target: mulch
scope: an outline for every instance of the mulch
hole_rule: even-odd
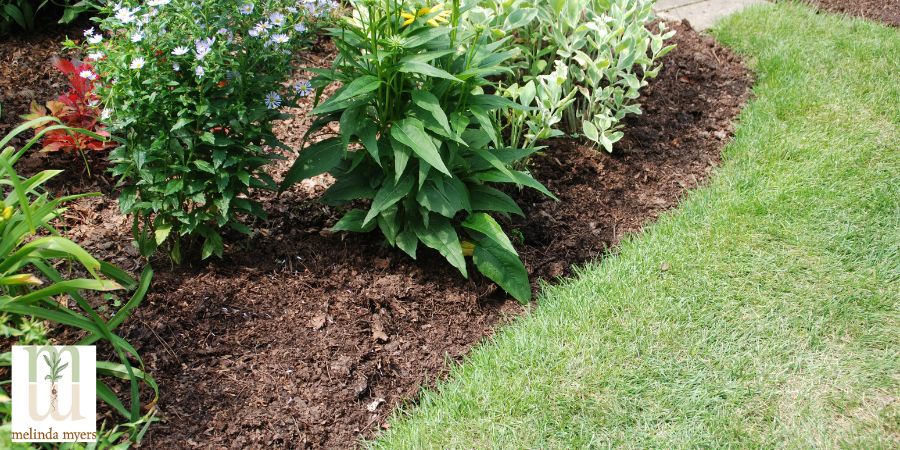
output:
[[[869,20],[881,22],[894,27],[900,27],[900,0],[809,0],[810,4],[820,9],[828,12],[841,13],[853,16],[861,17]]]
[[[418,262],[383,244],[378,235],[336,234],[328,231],[342,213],[315,201],[331,182],[326,175],[302,182],[283,195],[264,197],[269,220],[255,224],[255,237],[230,243],[223,259],[175,268],[160,262],[149,297],[120,332],[137,347],[162,390],[158,422],[145,437],[145,448],[353,448],[361,438],[374,436],[398,404],[415,401],[417,393],[447,374],[448,367],[499,326],[528,311],[476,273],[467,281],[433,252],[421,252]],[[513,192],[528,217],[507,223],[535,284],[571,273],[572,266],[603,257],[622,239],[677,204],[686,191],[702,183],[719,162],[721,150],[731,137],[733,121],[748,97],[752,78],[736,56],[683,23],[673,23],[679,48],[666,57],[664,71],[643,91],[643,115],[627,119],[626,134],[613,155],[571,140],[554,141],[529,164],[534,175],[561,198],[557,203],[527,191]],[[130,245],[130,222],[118,213],[112,180],[97,172],[90,178],[77,168],[65,181],[50,186],[56,193],[100,190],[107,195],[77,200],[66,213],[67,233],[96,255],[136,272],[142,263]],[[310,123],[307,104],[293,111],[298,117],[278,124],[279,136],[294,146]],[[78,161],[35,156],[22,163],[25,170],[72,166]],[[307,56],[309,65],[327,65],[334,49],[325,44]],[[10,51],[0,44],[0,56]]]

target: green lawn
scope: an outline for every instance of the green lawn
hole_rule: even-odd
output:
[[[620,253],[579,271],[575,278],[544,290],[534,313],[501,330],[494,339],[479,348],[435,391],[425,393],[419,405],[399,413],[374,447],[398,448],[771,447],[806,448],[817,447],[898,448],[900,439],[900,30],[832,15],[817,15],[805,7],[782,3],[750,9],[721,23],[713,35],[745,56],[758,75],[754,99],[741,116],[736,139],[724,152],[724,164],[707,186],[689,195],[678,209],[621,246]]]

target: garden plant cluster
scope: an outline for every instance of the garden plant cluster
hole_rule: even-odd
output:
[[[43,320],[86,331],[81,343],[108,342],[119,360],[98,363],[99,374],[128,381],[126,390],[100,384],[97,395],[126,420],[104,434],[112,443],[121,439],[139,440],[152,420],[157,388],[131,344],[111,332],[139,305],[149,287],[151,270],[135,281],[123,271],[93,258],[50,226],[70,198],[51,199],[38,188],[58,172],[46,171],[25,180],[12,169],[17,159],[41,140],[45,150],[80,153],[106,151],[120,184],[120,208],[132,217],[136,245],[145,257],[163,250],[175,262],[224,254],[226,230],[252,234],[251,221],[267,216],[257,198],[262,191],[283,190],[302,180],[328,172],[336,180],[320,199],[326,204],[348,208],[333,230],[366,233],[378,230],[388,244],[415,258],[424,246],[438,252],[465,277],[472,266],[519,301],[527,302],[532,295],[527,270],[502,225],[510,215],[524,215],[513,190],[525,187],[556,198],[529,173],[529,159],[547,139],[564,136],[583,137],[609,152],[622,136],[620,121],[628,114],[640,114],[639,91],[661,70],[659,59],[673,48],[664,42],[673,35],[663,23],[650,27],[652,0],[452,0],[446,4],[404,0],[351,0],[342,5],[328,0],[225,1],[221,0],[128,0],[101,5],[94,25],[64,46],[84,59],[58,61],[72,88],[46,107],[34,104],[29,121],[0,142],[1,149],[23,130],[34,129],[37,135],[19,150],[5,149],[0,157],[1,182],[8,188],[0,216],[0,314],[6,319],[2,334],[22,342],[46,342]],[[338,51],[331,69],[306,69],[316,74],[312,80],[290,83],[299,49],[313,45],[324,28]],[[290,149],[273,134],[274,122],[288,117],[281,109],[312,101],[314,120],[299,149]],[[279,184],[266,169],[285,150],[299,150],[299,157]],[[52,262],[59,259],[74,261],[94,278],[65,281]],[[151,403],[141,403],[142,384],[153,390]],[[109,292],[133,291],[125,302]],[[322,93],[332,84],[340,87],[326,99]],[[0,356],[0,365],[9,365],[9,353]],[[56,300],[60,294],[71,300],[72,305]],[[127,390],[129,403],[118,399]],[[0,415],[9,416],[7,401]]]

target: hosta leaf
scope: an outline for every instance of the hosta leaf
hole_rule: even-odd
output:
[[[424,130],[423,123],[413,118],[408,118],[395,123],[391,130],[391,136],[402,144],[408,147],[431,166],[447,175],[452,177],[452,175],[445,165],[436,147],[428,134]]]
[[[595,142],[599,142],[599,132],[594,124],[589,121],[585,120],[582,125],[585,136],[589,139]]]

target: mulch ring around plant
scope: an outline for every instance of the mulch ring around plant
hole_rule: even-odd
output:
[[[160,262],[149,296],[119,332],[137,347],[160,387],[159,418],[144,439],[145,448],[350,448],[375,435],[396,406],[414,400],[419,390],[445,375],[449,366],[500,326],[526,311],[474,271],[468,281],[436,254],[421,251],[418,262],[383,244],[379,234],[349,235],[328,232],[342,212],[316,202],[330,181],[320,176],[266,201],[270,219],[256,225],[256,237],[230,244],[223,259],[192,267],[172,268]],[[723,146],[728,142],[734,120],[748,96],[752,77],[733,54],[684,24],[675,23],[677,49],[666,57],[664,71],[644,91],[641,101],[644,115],[628,118],[625,136],[612,155],[572,141],[555,141],[529,164],[531,172],[561,199],[557,203],[526,191],[514,194],[528,217],[505,223],[535,283],[571,273],[571,267],[602,256],[628,232],[634,232],[677,203],[685,191],[702,183],[718,163]],[[116,202],[108,196],[77,200],[67,212],[69,234],[96,255],[135,271],[139,258],[129,252],[129,222],[118,213]],[[279,134],[294,147],[311,120],[304,105],[295,119],[279,124]],[[327,64],[328,51],[309,55],[312,64]],[[111,192],[108,182],[99,181],[93,189]]]
[[[808,0],[811,5],[821,10],[834,13],[841,13],[883,23],[895,27],[900,27],[900,0]]]

